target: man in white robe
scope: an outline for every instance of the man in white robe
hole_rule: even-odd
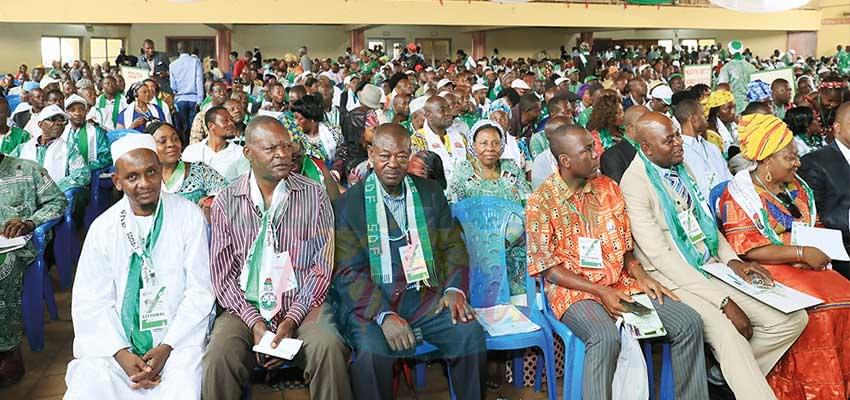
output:
[[[208,243],[204,217],[196,205],[175,195],[160,192],[162,177],[154,140],[151,135],[129,135],[112,144],[111,152],[116,164],[115,187],[124,192],[125,197],[95,220],[90,229],[79,261],[72,299],[72,316],[74,327],[74,358],[67,368],[65,399],[199,399],[202,380],[202,358],[214,303],[210,277]]]

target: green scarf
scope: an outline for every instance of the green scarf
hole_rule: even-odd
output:
[[[185,164],[181,159],[177,164],[174,170],[171,175],[164,183],[168,190],[172,191],[172,193],[176,193],[178,188],[173,187],[178,180],[185,175]]]
[[[87,123],[85,121],[81,128],[77,132],[77,138],[76,136],[78,148],[86,164],[88,164],[89,160],[88,138],[87,137],[86,127]]]
[[[384,190],[375,173],[368,175],[364,183],[367,232],[371,276],[374,283],[379,284],[391,284],[393,279],[390,249],[390,237],[384,199]],[[406,202],[408,237],[416,237],[422,248],[422,253],[426,263],[429,276],[426,286],[437,287],[437,279],[434,260],[429,235],[425,221],[424,211],[418,191],[410,177],[405,177]]]
[[[150,260],[152,251],[159,237],[163,222],[162,200],[160,200],[156,210],[153,224],[144,245],[142,257],[134,251],[131,257],[121,313],[121,321],[126,335],[131,344],[133,353],[140,356],[146,354],[153,346],[153,339],[150,331],[141,331],[139,317],[140,290],[142,286],[142,271],[143,257]]]
[[[245,291],[245,297],[248,303],[259,308],[259,275],[261,272],[263,256],[265,246],[264,244],[273,213],[274,207],[269,207],[269,209],[262,211],[262,215],[260,225],[260,230],[255,240],[252,245],[248,258],[248,269],[247,285]]]
[[[37,145],[36,146],[36,160],[38,164],[42,167],[44,167],[44,162],[46,154],[47,148],[47,146]]]
[[[607,150],[608,149],[616,144],[616,143],[607,128],[598,129],[598,133],[603,149]]]
[[[116,93],[114,97],[114,104],[112,112],[112,118],[113,124],[117,124],[119,113],[120,112],[119,108],[121,99],[121,93]],[[99,99],[97,109],[104,109],[106,106],[106,99],[105,95],[101,95]]]
[[[708,275],[702,269],[704,255],[690,240],[686,231],[682,226],[678,218],[676,205],[654,165],[646,156],[641,149],[637,152],[644,164],[646,171],[654,190],[658,195],[661,201],[661,208],[664,212],[664,216],[672,237],[680,252],[688,263],[703,275]],[[715,219],[704,205],[705,201],[700,190],[684,168],[684,163],[673,166],[689,193],[692,199],[693,210],[703,233],[705,237],[705,243],[711,256],[716,256],[718,252],[718,231]]]

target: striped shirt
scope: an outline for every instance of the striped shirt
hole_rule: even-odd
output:
[[[279,323],[289,317],[299,325],[310,310],[319,306],[324,302],[332,275],[334,252],[333,210],[322,186],[299,174],[291,173],[287,180],[290,193],[273,222],[277,250],[289,252],[299,288],[283,293],[281,311],[272,318],[270,329],[274,331]],[[244,174],[216,197],[211,210],[212,235],[211,240],[211,274],[215,293],[220,305],[232,314],[240,317],[249,328],[263,319],[256,307],[247,302],[244,291],[240,287],[239,278],[251,246],[259,233],[261,213],[250,197],[249,174]]]

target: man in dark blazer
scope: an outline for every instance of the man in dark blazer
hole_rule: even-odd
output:
[[[838,108],[833,126],[835,140],[828,145],[803,157],[799,174],[810,186],[814,194],[818,216],[822,224],[827,228],[841,230],[845,247],[850,251],[850,204],[850,102],[846,102]],[[850,279],[850,262],[833,261],[833,268],[844,276]]]
[[[412,357],[417,345],[426,341],[437,348],[437,357],[445,359],[449,366],[454,391],[458,399],[479,400],[485,395],[486,357],[484,334],[467,301],[468,283],[468,257],[458,222],[452,217],[451,210],[438,183],[407,175],[407,161],[411,155],[409,134],[398,124],[383,124],[378,127],[368,152],[375,171],[363,181],[354,186],[334,203],[335,223],[335,269],[330,298],[342,333],[356,352],[351,374],[355,397],[362,399],[391,399],[393,366],[397,357]],[[412,284],[410,272],[415,269],[428,271],[427,278]],[[407,212],[415,208],[417,217],[409,218]],[[412,227],[423,227],[417,234]],[[431,246],[421,245],[426,239]],[[378,207],[384,208],[383,217]]]
[[[623,175],[637,154],[637,151],[634,144],[625,138],[618,143],[602,153],[600,157],[600,168],[601,172],[619,184]],[[624,117],[625,133],[626,138],[634,140],[635,136],[635,123],[641,116],[650,110],[645,107],[630,107],[625,112]]]
[[[139,56],[136,67],[150,71],[156,71],[157,67],[158,67],[167,71],[170,64],[170,60],[166,53],[157,51],[156,52],[154,42],[150,39],[146,39],[143,43],[141,58]]]

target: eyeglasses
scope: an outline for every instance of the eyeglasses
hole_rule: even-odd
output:
[[[67,119],[61,116],[57,116],[55,117],[49,118],[43,121],[48,122],[49,122],[53,124],[65,124],[67,123]]]
[[[788,193],[783,191],[776,195],[776,196],[783,204],[789,212],[793,218],[797,219],[802,218],[802,214],[800,210],[793,201]]]

